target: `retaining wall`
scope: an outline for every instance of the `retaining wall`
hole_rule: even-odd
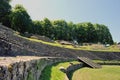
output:
[[[46,57],[41,57],[43,58],[39,57],[31,57],[25,56],[27,57],[18,57],[12,58],[14,57],[6,58],[0,58],[0,80],[40,80],[41,71],[48,65],[50,65],[54,63],[63,61],[67,61],[69,59],[57,58],[53,57],[55,58],[49,57],[50,58]]]

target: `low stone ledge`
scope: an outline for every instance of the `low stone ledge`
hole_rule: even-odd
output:
[[[78,64],[76,64],[70,65],[68,68],[67,66],[66,73],[68,74],[72,71],[74,71],[83,67],[85,65],[82,63]]]
[[[60,70],[66,74],[66,78],[68,78],[65,80],[72,80],[72,76],[73,72],[85,66],[84,65],[83,63],[76,64],[70,63],[72,65],[68,66],[65,70],[64,67],[60,69]]]

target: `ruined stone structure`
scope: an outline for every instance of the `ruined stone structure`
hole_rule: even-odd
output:
[[[76,56],[85,57],[87,57],[91,59],[109,60],[120,60],[120,53],[118,52],[99,52],[91,51],[77,50],[69,49],[53,46],[52,46],[45,44],[32,41],[28,40],[23,38],[18,35],[16,35],[16,32],[11,29],[6,27],[2,25],[0,25],[0,38],[3,39],[5,39],[3,40],[7,42],[4,43],[0,41],[0,43],[4,44],[8,44],[7,45],[3,50],[3,47],[0,47],[0,56],[19,56],[17,55],[25,56],[29,55],[30,56],[48,56],[61,57],[65,57],[65,58],[67,57],[76,58]],[[6,47],[9,52],[6,53],[5,50],[6,52]],[[9,48],[10,47],[12,48]]]
[[[41,71],[48,65],[50,65],[57,62],[66,61],[71,59],[56,58],[54,57],[55,58],[49,57],[36,57],[28,56],[24,56],[22,57],[10,57],[4,58],[6,57],[0,57],[0,80],[40,80]]]
[[[11,44],[6,41],[5,40],[0,38],[0,54],[2,55],[6,55],[10,54],[11,50]]]
[[[17,33],[11,29],[8,28],[2,25],[0,25],[0,56],[19,56],[17,55],[23,56],[27,56],[25,57],[0,57],[0,80],[40,80],[41,71],[47,66],[60,61],[65,61],[70,59],[68,58],[76,58],[76,56],[85,57],[87,57],[91,59],[111,60],[120,60],[120,54],[119,52],[113,53],[115,52],[94,52],[90,51],[76,50],[69,49],[53,46],[28,40],[14,33]],[[69,67],[67,71],[69,72],[70,71],[75,68],[77,68],[79,67],[75,65],[74,68]],[[30,57],[32,56],[41,56],[39,57]],[[47,57],[42,57],[42,56],[46,56]],[[58,57],[62,57],[63,58],[58,58]],[[81,66],[80,64],[79,66]],[[51,56],[53,57],[50,57]]]

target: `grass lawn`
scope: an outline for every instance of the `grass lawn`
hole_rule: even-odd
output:
[[[48,66],[44,69],[40,78],[40,80],[65,80],[66,74],[61,71],[60,72],[60,67],[62,67],[67,68],[70,64],[71,60],[70,62],[64,62],[53,64],[55,65]],[[76,61],[72,61],[72,63],[77,64],[75,63],[80,63]]]
[[[73,77],[70,79],[75,80],[120,80],[120,66],[114,65],[103,65],[101,69],[94,69],[86,67],[80,69],[73,72],[71,76]],[[48,66],[44,69],[40,78],[40,80],[65,80],[66,76],[66,74],[59,70],[61,66],[62,67],[67,68],[70,64],[71,60],[70,62],[62,62],[54,64],[50,66]],[[76,61],[73,61],[71,62],[75,64],[79,62]]]
[[[99,69],[85,68],[80,69],[74,72],[73,75],[72,80],[120,80],[120,66],[111,66],[107,65],[105,66],[104,64],[103,68]]]
[[[120,65],[120,60],[116,61],[118,60],[112,60],[108,61],[107,59],[107,61],[103,60],[93,60],[93,62],[104,65]]]

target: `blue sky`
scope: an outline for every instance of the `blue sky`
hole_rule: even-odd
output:
[[[51,20],[62,19],[66,20],[67,22],[71,21],[75,23],[84,22],[89,22],[103,24],[107,25],[110,30],[111,33],[113,37],[113,40],[117,42],[120,42],[120,0],[12,0],[11,4],[13,8],[16,4],[22,4],[27,10],[29,14],[33,20],[41,20],[46,17]]]

